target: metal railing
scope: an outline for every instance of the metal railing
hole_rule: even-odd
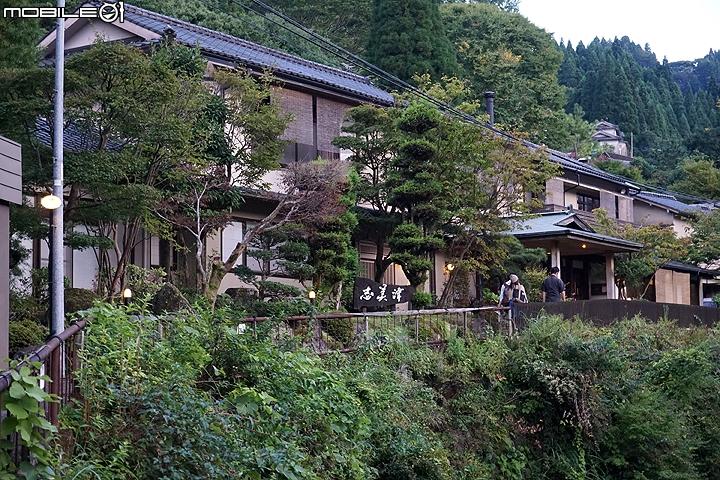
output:
[[[288,327],[284,332],[291,336],[312,334],[312,343],[318,353],[326,353],[332,351],[349,352],[354,350],[359,341],[373,334],[391,331],[403,333],[408,340],[420,343],[436,344],[445,342],[453,330],[457,335],[466,336],[470,331],[480,335],[485,334],[488,326],[510,334],[515,330],[514,321],[508,318],[509,307],[492,307],[397,311],[336,314],[321,314],[287,317],[283,323]],[[273,320],[273,317],[246,317],[239,322],[239,331],[246,331],[249,326],[254,330],[262,323]],[[342,338],[334,338],[332,333],[338,331],[330,323],[348,319],[352,321],[349,339],[346,331]]]
[[[60,406],[72,401],[76,394],[76,389],[74,373],[79,367],[78,351],[82,345],[84,337],[84,329],[88,320],[82,319],[59,334],[52,337],[43,345],[34,351],[13,369],[7,370],[0,375],[0,394],[11,387],[13,381],[12,370],[19,371],[23,366],[27,366],[33,363],[40,363],[39,374],[49,377],[50,381],[41,381],[40,387],[54,397],[56,401],[43,403],[45,415],[49,422],[57,427]],[[17,464],[27,458],[28,452],[21,448],[19,434],[13,432],[8,439],[16,446],[12,451],[12,461]],[[0,409],[3,420],[7,414],[0,401]]]

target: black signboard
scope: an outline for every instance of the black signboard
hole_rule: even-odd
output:
[[[393,305],[410,301],[415,287],[385,284],[380,284],[368,279],[358,277],[355,279],[354,292],[354,306],[358,309],[365,307],[379,307]]]

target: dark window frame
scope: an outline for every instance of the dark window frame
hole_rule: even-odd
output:
[[[600,197],[594,197],[588,194],[578,193],[577,196],[578,211],[591,212],[596,208],[600,208]]]

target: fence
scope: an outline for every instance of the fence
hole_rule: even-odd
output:
[[[634,301],[601,299],[564,302],[518,304],[516,323],[518,328],[523,328],[526,319],[537,317],[540,312],[544,310],[548,315],[561,315],[565,318],[570,319],[578,317],[599,325],[605,326],[624,318],[630,318],[639,315],[651,321],[657,321],[661,319],[675,320],[679,326],[684,327],[701,325],[710,326],[720,322],[720,308],[715,308],[692,305],[686,305],[650,302],[646,301]]]

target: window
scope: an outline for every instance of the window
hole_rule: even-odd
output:
[[[283,157],[280,161],[280,163],[286,165],[297,162],[308,162],[316,160],[318,156],[318,150],[312,145],[299,143],[292,143],[285,147],[283,153]]]
[[[580,211],[591,212],[595,209],[600,207],[600,202],[599,198],[588,196],[590,195],[578,194],[577,197],[578,210]]]

